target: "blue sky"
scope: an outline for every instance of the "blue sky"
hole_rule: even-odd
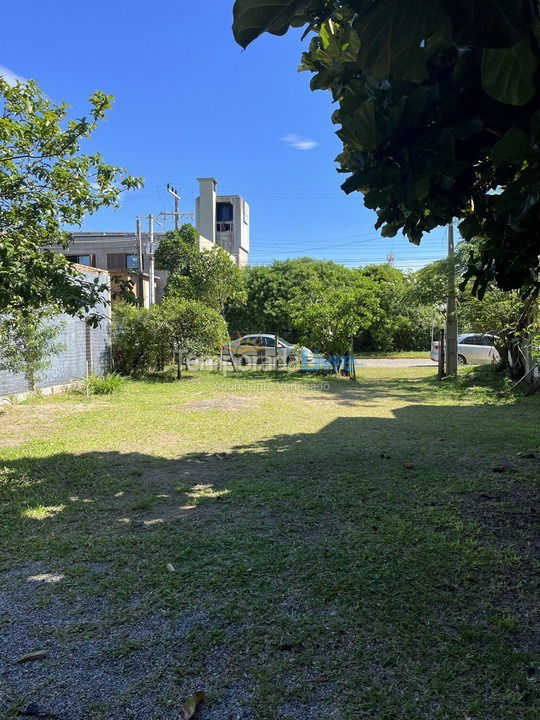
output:
[[[344,177],[336,172],[334,159],[341,149],[329,116],[333,109],[329,93],[309,91],[309,74],[296,72],[303,46],[298,30],[282,38],[263,36],[244,52],[235,44],[231,30],[232,0],[152,0],[95,0],[85,5],[68,0],[3,0],[2,7],[3,38],[0,64],[19,76],[36,80],[51,100],[68,102],[77,116],[86,113],[88,95],[98,89],[115,95],[115,107],[84,150],[99,150],[107,161],[127,168],[130,173],[144,177],[145,188],[124,197],[119,211],[102,211],[86,220],[83,230],[132,230],[137,216],[172,209],[172,200],[165,190],[166,182],[175,185],[183,196],[182,209],[191,212],[197,190],[196,177],[213,176],[219,180],[218,192],[243,195],[251,206],[251,263],[258,263],[304,255],[336,260],[351,266],[386,260],[387,253],[394,252],[396,266],[416,268],[444,254],[445,229],[438,229],[417,248],[401,236],[384,240],[373,229],[375,214],[364,208],[360,194],[345,196],[339,188]]]

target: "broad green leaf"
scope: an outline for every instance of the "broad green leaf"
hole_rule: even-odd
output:
[[[537,61],[526,40],[505,49],[488,49],[483,51],[481,72],[482,76],[482,83],[485,90],[489,95],[500,102],[512,105],[523,105],[527,103],[534,97],[535,91],[534,78],[537,67]]]
[[[426,174],[417,177],[412,183],[412,191],[415,198],[419,200],[424,200],[428,196],[430,188],[430,176]]]
[[[528,0],[442,0],[442,4],[452,17],[454,37],[458,45],[463,47],[470,45],[483,48],[504,48],[517,42],[520,36],[520,28],[523,16],[523,6]]]
[[[530,150],[530,143],[522,129],[516,128],[510,128],[505,134],[493,147],[492,155],[496,163],[500,163],[509,161],[514,162],[519,162],[526,158]]]
[[[294,18],[300,10],[304,9],[310,4],[311,0],[236,0],[233,11],[233,30],[236,41],[245,49],[250,43],[264,32],[268,32],[275,35],[282,35],[286,33]]]
[[[363,102],[357,107],[352,116],[352,122],[348,122],[347,126],[337,132],[338,136],[346,143],[360,150],[369,151],[373,151],[377,146],[380,138],[380,134],[376,123],[375,112],[375,100],[372,98]]]
[[[449,22],[448,17],[442,10],[438,0],[379,0],[372,5],[371,10],[360,13],[354,26],[360,37],[361,44],[359,58],[360,62],[369,78],[375,82],[394,76],[420,83],[426,76],[425,63],[427,56],[426,43],[433,34],[446,31]]]

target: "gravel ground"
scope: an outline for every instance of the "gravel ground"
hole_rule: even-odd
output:
[[[0,573],[0,621],[2,641],[0,645],[0,717],[40,717],[74,720],[114,719],[119,720],[178,720],[183,699],[200,688],[194,686],[194,678],[184,681],[175,675],[174,668],[186,648],[185,640],[188,633],[209,620],[203,611],[195,611],[173,618],[161,612],[139,611],[135,603],[121,614],[112,610],[99,598],[78,597],[70,598],[59,591],[63,575],[44,572],[44,567],[33,566]],[[232,685],[221,692],[219,702],[204,702],[197,716],[201,720],[255,720],[251,710],[242,703],[248,695],[241,686]],[[23,655],[38,650],[46,650],[46,658],[20,663],[15,661]],[[225,659],[217,656],[212,663],[218,673]]]

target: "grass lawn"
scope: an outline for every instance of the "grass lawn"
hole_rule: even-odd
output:
[[[128,381],[117,395],[88,398],[74,392],[0,409],[0,523],[2,530],[0,576],[0,716],[11,720],[27,707],[66,720],[178,720],[183,699],[201,689],[207,695],[197,717],[203,720],[466,720],[531,720],[539,716],[534,607],[534,488],[540,474],[540,398],[505,395],[492,373],[464,371],[459,380],[436,383],[432,367],[364,369],[358,382],[281,373],[195,374],[181,381]],[[42,659],[16,663],[24,653],[46,651]]]
[[[388,359],[397,358],[395,359],[406,358],[413,359],[417,358],[428,359],[430,356],[430,350],[423,351],[419,350],[417,351],[398,351],[382,352],[368,351],[366,352],[362,351],[355,353],[355,354],[358,359],[367,358],[371,358],[375,359],[379,358],[384,359],[390,358]]]

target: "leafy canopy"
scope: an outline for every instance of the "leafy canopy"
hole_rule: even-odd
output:
[[[299,332],[302,342],[316,350],[323,352],[327,358],[344,355],[350,351],[353,337],[362,329],[368,329],[378,317],[379,304],[373,282],[365,277],[358,276],[351,286],[344,288],[320,284],[312,289],[312,296],[310,302],[298,304],[293,311],[294,323]]]
[[[283,261],[276,261],[269,266],[254,266],[246,268],[243,272],[243,280],[247,297],[246,303],[240,307],[235,305],[230,308],[228,319],[231,330],[241,333],[248,332],[273,332],[286,335],[288,339],[295,341],[299,339],[298,333],[294,325],[292,314],[295,306],[311,302],[313,288],[323,284],[330,286],[348,285],[352,280],[354,272],[334,262],[314,260],[310,258],[297,258]]]
[[[98,153],[86,155],[80,153],[80,141],[90,137],[111,106],[111,97],[99,91],[91,96],[89,117],[67,120],[67,105],[49,101],[33,81],[12,86],[0,77],[0,312],[7,313],[52,306],[69,314],[91,313],[105,288],[99,280],[89,281],[72,267],[61,254],[47,249],[49,245],[68,244],[71,235],[63,229],[67,225],[79,225],[87,214],[93,213],[103,206],[117,206],[120,191],[137,187],[140,181],[128,175],[120,168],[105,163]],[[93,313],[93,321],[100,319]]]
[[[538,79],[540,17],[538,0],[297,0],[237,0],[234,7],[234,33],[243,48],[264,31],[282,35],[289,26],[305,26],[313,35],[300,69],[312,72],[311,88],[329,90],[338,107],[333,115],[344,150],[337,158],[340,172],[350,175],[342,186],[345,192],[362,191],[366,206],[376,211],[383,236],[394,236],[400,229],[413,243],[419,243],[423,234],[458,217],[460,231],[465,240],[479,239],[477,254],[469,260],[467,276],[475,278],[474,291],[482,294],[492,279],[505,290],[538,284],[540,242],[537,229],[540,212],[540,90]]]
[[[178,273],[187,270],[188,260],[193,252],[198,249],[198,244],[199,234],[196,228],[189,223],[185,223],[177,231],[168,231],[161,239],[155,254],[155,261],[158,268],[165,270],[170,273]]]
[[[223,313],[230,302],[241,306],[245,300],[241,272],[228,253],[219,246],[215,246],[210,249],[199,250],[198,245],[199,232],[189,224],[184,224],[180,230],[168,232],[162,240],[156,253],[156,262],[158,266],[169,271],[169,276],[166,289],[166,296],[197,300]]]

